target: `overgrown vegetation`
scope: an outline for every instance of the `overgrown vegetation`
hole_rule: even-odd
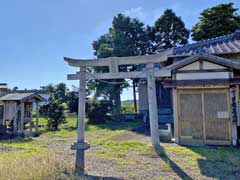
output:
[[[135,109],[133,104],[122,104],[121,109],[121,110],[123,114],[126,113],[135,113]]]

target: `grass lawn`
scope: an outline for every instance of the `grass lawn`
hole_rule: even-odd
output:
[[[109,122],[102,125],[86,125],[86,139],[91,143],[91,148],[86,151],[86,173],[90,176],[84,177],[87,179],[97,179],[101,177],[109,177],[114,180],[119,179],[151,179],[155,180],[166,179],[240,179],[240,150],[235,148],[227,147],[187,147],[179,146],[174,144],[162,143],[163,151],[159,154],[155,153],[150,144],[150,137],[130,131],[143,125],[139,122]],[[43,126],[40,128],[41,132],[41,136],[34,138],[7,140],[0,141],[0,180],[11,179],[29,180],[36,179],[76,179],[73,172],[75,152],[70,150],[70,144],[76,140],[76,118],[68,118],[66,124],[61,125],[58,131],[54,132],[48,131]],[[40,125],[46,124],[46,120],[41,118]]]

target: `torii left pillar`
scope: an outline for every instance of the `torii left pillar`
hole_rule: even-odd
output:
[[[86,84],[86,68],[84,67],[80,67],[80,81],[79,94],[78,113],[78,129],[77,127],[78,133],[77,142],[73,143],[71,147],[72,150],[76,150],[76,157],[75,168],[75,172],[80,175],[84,174],[84,151],[90,147],[90,145],[86,142],[84,138],[85,124],[84,120],[85,118],[85,110],[86,96],[86,92],[85,88]]]

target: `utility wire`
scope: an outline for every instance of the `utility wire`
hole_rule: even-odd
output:
[[[90,73],[87,74],[92,77],[93,79],[94,77],[94,80],[108,84],[115,85],[119,85],[127,83],[125,82],[112,82],[101,79],[99,79],[94,75]],[[143,72],[138,75],[141,75],[145,73],[146,72]],[[127,82],[129,82],[128,80]]]

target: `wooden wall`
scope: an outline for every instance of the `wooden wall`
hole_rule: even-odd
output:
[[[5,119],[10,120],[13,116],[15,113],[17,109],[17,103],[14,101],[7,101],[9,102],[5,102]]]

